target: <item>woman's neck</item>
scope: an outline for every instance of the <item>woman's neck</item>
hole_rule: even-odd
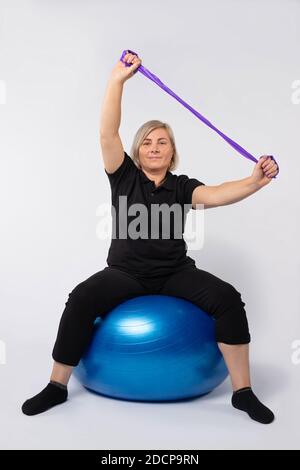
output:
[[[152,181],[153,181],[156,187],[157,187],[162,184],[165,180],[167,176],[167,172],[165,170],[164,173],[155,174],[142,170],[147,177]]]

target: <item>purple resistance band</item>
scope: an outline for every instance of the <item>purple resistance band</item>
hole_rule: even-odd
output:
[[[184,101],[171,90],[156,76],[146,68],[144,66],[140,65],[136,72],[138,71],[153,81],[165,91],[172,96],[184,106],[188,109],[197,117],[209,127],[217,133],[236,150],[243,156],[248,159],[256,163],[259,161],[246,150],[237,143],[227,136],[222,132],[202,115],[188,104]],[[135,54],[138,58],[138,54],[130,50],[124,50],[120,59],[128,68],[131,64],[125,63],[123,59],[127,53]],[[273,156],[270,156],[274,162],[278,165],[276,161]],[[279,172],[279,165],[278,167],[278,174]],[[276,179],[276,176],[272,177]]]

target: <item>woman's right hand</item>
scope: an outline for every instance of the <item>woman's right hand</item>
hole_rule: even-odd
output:
[[[129,53],[128,53],[124,56],[123,60],[127,63],[131,64],[131,66],[127,66],[120,60],[115,66],[112,71],[111,76],[111,80],[115,80],[119,82],[123,83],[134,75],[141,64],[142,62],[140,58],[136,55]]]

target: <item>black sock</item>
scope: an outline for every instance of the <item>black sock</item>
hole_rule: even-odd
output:
[[[48,384],[41,392],[30,399],[26,400],[22,406],[22,410],[24,414],[29,415],[35,415],[43,412],[58,404],[62,403],[67,400],[68,394],[67,386],[51,380]]]
[[[60,388],[64,390],[67,390],[67,385],[63,384],[62,383],[50,380],[50,383],[55,385]]]
[[[274,419],[274,415],[271,410],[261,403],[252,390],[251,387],[245,387],[233,392],[232,399],[232,403],[233,407],[243,411],[247,412],[250,417],[254,420],[264,424],[270,424]]]

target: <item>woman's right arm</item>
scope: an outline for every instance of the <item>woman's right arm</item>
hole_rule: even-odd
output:
[[[121,103],[123,88],[125,81],[134,75],[135,72],[142,62],[138,57],[132,54],[126,54],[124,60],[128,63],[132,63],[133,65],[127,68],[124,63],[120,61],[117,63],[113,70],[107,85],[106,91],[102,105],[100,128],[100,141],[105,170],[109,173],[115,172],[122,163],[124,158],[124,149],[119,134],[119,130],[121,119]]]

